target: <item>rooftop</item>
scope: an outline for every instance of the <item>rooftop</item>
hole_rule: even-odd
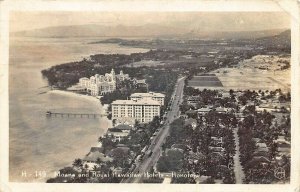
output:
[[[95,162],[98,160],[96,159],[100,159],[103,162],[112,161],[113,159],[104,155],[105,154],[98,152],[100,151],[96,151],[94,152],[90,152],[87,156],[83,158],[83,161],[90,161]]]
[[[256,147],[257,146],[260,148],[267,148],[267,147],[266,143],[256,143]]]
[[[165,97],[165,95],[160,93],[150,92],[148,93],[135,93],[131,94],[131,97]]]
[[[130,130],[133,128],[131,126],[124,124],[120,124],[115,127],[116,128],[120,130]]]
[[[146,83],[146,79],[142,79],[140,80],[136,80],[136,83],[145,84]]]
[[[159,102],[149,98],[144,98],[140,100],[117,100],[112,102],[112,105],[155,105],[160,106],[160,103]]]
[[[196,111],[201,112],[208,112],[212,110],[209,108],[201,108]]]

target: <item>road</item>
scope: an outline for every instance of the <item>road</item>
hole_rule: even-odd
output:
[[[236,148],[236,153],[234,157],[234,170],[236,182],[236,184],[242,184],[243,182],[244,177],[245,179],[245,175],[241,165],[240,158],[239,140],[239,137],[237,133],[238,132],[238,128],[235,128],[233,132],[234,134],[234,138],[236,147],[235,150]]]
[[[152,154],[149,158],[146,153],[143,159],[137,166],[133,171],[132,173],[135,174],[139,173],[142,174],[148,171],[149,171],[150,167],[155,165],[159,158],[161,154],[161,147],[165,141],[165,140],[169,133],[170,125],[171,122],[178,118],[180,114],[179,110],[179,106],[182,101],[184,84],[185,77],[181,77],[183,78],[178,79],[172,96],[173,100],[169,111],[167,112],[166,117],[165,124],[160,130],[157,136],[152,140],[151,144],[148,149],[152,151]],[[123,180],[122,183],[138,183],[142,182],[142,178],[138,177],[130,177],[130,178]]]

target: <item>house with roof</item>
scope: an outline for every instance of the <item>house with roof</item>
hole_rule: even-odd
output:
[[[115,128],[121,130],[123,132],[129,132],[134,128],[132,126],[125,124],[118,124],[118,125],[113,128]]]
[[[188,147],[186,145],[180,144],[173,144],[171,147],[171,149],[178,149],[182,151],[183,151]]]
[[[222,147],[223,143],[223,137],[211,137],[211,141],[212,140],[210,145],[216,147]]]
[[[85,167],[87,165],[89,170],[93,170],[95,168],[93,167],[97,167],[101,166],[102,163],[112,162],[114,160],[110,157],[109,157],[102,153],[98,151],[94,151],[96,152],[89,152],[83,159],[83,166]]]
[[[262,152],[261,151],[265,152],[269,152],[269,150],[266,144],[267,143],[260,142],[258,143],[256,143],[257,149],[254,151],[258,152]]]
[[[261,139],[259,138],[252,138],[252,140],[256,145],[256,143],[260,143],[261,141]]]
[[[289,158],[291,157],[291,145],[288,143],[280,143],[276,144],[277,147],[276,148],[277,156],[285,156]]]
[[[106,135],[109,136],[113,137],[112,138],[112,141],[117,142],[115,141],[120,141],[127,137],[128,137],[128,136],[130,132],[125,130],[126,131],[116,128],[109,128],[107,131]]]
[[[146,88],[144,89],[148,90],[148,85],[146,81],[146,79],[134,79],[134,83],[137,88]]]
[[[211,111],[212,109],[208,107],[204,107],[206,108],[201,108],[197,109],[197,113],[201,116],[202,115],[204,115]]]
[[[209,150],[212,152],[216,152],[223,153],[225,152],[225,148],[221,147],[219,147],[209,146]]]
[[[229,112],[229,109],[224,107],[218,107],[215,109],[217,113],[225,113]]]

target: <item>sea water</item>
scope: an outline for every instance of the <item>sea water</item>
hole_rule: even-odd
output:
[[[74,158],[82,158],[89,150],[91,146],[96,145],[98,137],[102,135],[112,123],[105,118],[62,118],[58,117],[54,118],[47,118],[45,114],[47,110],[62,112],[85,113],[101,113],[101,106],[99,100],[93,98],[81,96],[77,96],[73,94],[62,94],[58,92],[51,92],[47,86],[47,81],[41,76],[41,70],[49,67],[58,64],[79,60],[92,54],[108,54],[112,53],[129,54],[135,52],[145,52],[149,50],[144,49],[125,47],[114,44],[88,44],[99,39],[97,38],[41,38],[19,37],[10,39],[9,60],[9,174],[11,182],[45,182],[46,179],[52,177],[54,172],[65,166],[71,165]]]

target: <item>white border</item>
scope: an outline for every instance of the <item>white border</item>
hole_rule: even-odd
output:
[[[299,143],[300,129],[300,104],[299,100],[300,96],[299,79],[299,45],[300,41],[299,24],[299,5],[296,0],[272,1],[268,0],[258,1],[253,0],[245,1],[185,1],[181,0],[169,1],[165,0],[161,1],[153,1],[149,0],[139,1],[91,1],[75,1],[71,2],[67,1],[45,1],[29,0],[25,2],[19,1],[8,1],[0,1],[0,67],[0,130],[0,190],[9,191],[75,191],[152,191],[160,190],[165,191],[228,191],[232,192],[245,191],[265,192],[272,191],[299,191],[300,171],[299,167],[300,157]],[[290,14],[292,22],[292,55],[291,59],[292,65],[291,81],[292,95],[292,109],[291,113],[292,121],[292,167],[291,180],[290,184],[272,185],[251,185],[247,184],[241,185],[236,184],[234,185],[221,184],[208,185],[186,184],[182,185],[178,184],[52,184],[12,183],[8,182],[8,103],[8,51],[9,44],[8,40],[9,16],[9,11],[106,11],[127,11],[172,12],[196,11],[201,12],[235,12],[254,11],[259,12],[284,11]]]

